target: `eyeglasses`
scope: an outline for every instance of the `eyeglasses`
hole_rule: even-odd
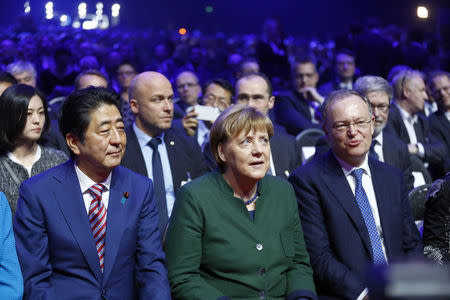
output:
[[[380,112],[385,112],[392,106],[389,104],[385,104],[375,105],[371,104],[372,110],[374,111],[375,109],[379,111]]]
[[[352,126],[356,129],[364,129],[369,127],[372,121],[373,120],[366,120],[368,121],[361,120],[360,121],[350,122],[346,122],[334,124],[332,127],[336,132],[342,132],[347,131],[351,128],[349,127]]]

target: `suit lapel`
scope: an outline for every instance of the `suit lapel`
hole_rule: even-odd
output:
[[[136,135],[132,127],[127,128],[127,143],[125,155],[122,161],[122,165],[123,165],[136,172],[148,177],[145,161]]]
[[[97,252],[84,203],[79,183],[77,178],[72,160],[70,160],[64,164],[61,174],[56,174],[54,178],[59,184],[55,184],[55,197],[59,207],[65,219],[87,262],[98,282],[102,283],[102,276]]]
[[[391,232],[389,231],[390,225],[390,221],[391,217],[389,213],[390,211],[389,201],[390,197],[389,185],[385,183],[385,179],[383,175],[379,170],[376,165],[377,162],[375,162],[369,159],[369,167],[371,171],[372,181],[373,186],[375,194],[376,201],[382,229],[384,244],[387,252],[386,255],[389,259],[390,255],[390,248]]]
[[[183,158],[184,154],[178,153],[177,152],[178,141],[176,139],[171,133],[171,129],[165,131],[164,140],[168,154],[172,176],[173,184],[175,195],[182,182],[185,177],[187,180],[187,174],[183,174],[178,170],[184,170],[183,165],[184,165]]]
[[[113,169],[111,181],[109,200],[107,214],[106,230],[105,253],[104,281],[106,282],[113,268],[122,236],[126,220],[125,215],[127,203],[132,200],[126,200],[123,204],[121,202],[125,192],[128,192],[131,196],[133,195],[132,191],[126,190],[128,185],[123,183],[128,179],[120,175],[120,167]]]
[[[368,233],[367,228],[364,222],[360,209],[348,183],[338,162],[330,150],[325,157],[325,167],[324,171],[321,175],[324,181],[324,183],[335,197],[354,224],[370,256],[372,255],[372,250]]]

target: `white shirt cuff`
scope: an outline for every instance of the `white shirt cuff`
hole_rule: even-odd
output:
[[[365,288],[362,292],[358,297],[356,300],[362,300],[368,293],[368,288]]]
[[[420,158],[424,158],[425,156],[425,150],[422,144],[421,143],[417,143],[416,145],[418,149],[418,155]]]

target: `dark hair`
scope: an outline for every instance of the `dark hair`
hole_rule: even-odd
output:
[[[13,151],[15,147],[15,142],[17,138],[23,131],[26,125],[29,102],[33,96],[37,95],[42,101],[44,109],[45,119],[44,127],[41,136],[42,137],[49,127],[49,120],[47,103],[44,95],[36,89],[30,86],[22,84],[16,84],[7,88],[0,97],[0,153],[4,155],[5,153]]]
[[[104,75],[101,71],[94,69],[90,69],[80,73],[76,78],[74,82],[74,86],[76,90],[78,90],[80,86],[80,81],[83,76],[92,75],[97,76],[103,79],[108,83],[108,80],[105,74]]]
[[[132,62],[128,60],[122,60],[116,68],[115,70],[115,74],[117,75],[119,68],[124,65],[130,65],[138,75],[139,71],[136,65]]]
[[[266,83],[267,84],[269,97],[272,97],[273,95],[273,88],[271,83],[268,77],[263,73],[259,72],[260,73],[250,73],[239,77],[236,83],[236,87],[237,87],[237,83],[242,79],[249,79],[253,77],[259,77],[263,79]]]
[[[336,65],[338,55],[342,54],[353,57],[353,59],[357,60],[354,52],[348,49],[343,48],[341,49],[336,50],[333,61],[333,65]]]
[[[76,91],[69,95],[62,106],[59,124],[61,132],[64,137],[69,133],[75,135],[82,143],[84,142],[85,134],[90,122],[90,113],[103,105],[112,105],[116,106],[120,113],[120,98],[118,94],[106,88],[92,87],[88,87],[88,88]],[[75,154],[69,149],[72,158]]]
[[[314,70],[317,74],[316,61],[312,56],[305,55],[298,58],[292,63],[291,70],[291,75],[295,75],[295,72],[298,65],[302,64],[306,64],[308,63],[313,65],[314,69]]]
[[[18,83],[18,82],[13,75],[8,72],[0,72],[0,82],[7,82],[12,84],[13,85]]]
[[[233,96],[235,91],[231,83],[227,80],[220,78],[215,78],[217,79],[208,80],[204,86],[204,92],[210,86],[208,85],[214,84],[218,85],[224,89],[231,93],[231,97]]]

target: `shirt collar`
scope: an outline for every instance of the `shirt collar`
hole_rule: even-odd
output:
[[[411,115],[405,110],[399,106],[395,101],[394,103],[399,110],[402,120],[405,120],[411,123],[411,120],[413,124],[414,123],[417,121],[417,114]]]
[[[374,138],[372,139],[375,140],[382,146],[383,146],[383,131],[382,131]]]
[[[76,163],[74,163],[75,170],[78,180],[80,184],[81,190],[83,194],[88,191],[91,186],[98,183],[89,178],[79,167],[78,167]],[[110,190],[111,181],[112,175],[112,171],[104,181],[99,183],[100,184],[104,185],[106,188],[106,190]]]
[[[346,177],[350,175],[354,171],[352,170],[358,169],[360,168],[364,170],[365,174],[367,174],[370,178],[371,176],[370,169],[368,163],[368,155],[366,154],[364,159],[361,165],[357,167],[352,166],[335,155],[336,158]]]
[[[448,111],[446,112],[445,113],[446,118],[450,121],[450,111]]]
[[[138,140],[138,142],[140,146],[140,148],[142,148],[147,145],[152,138],[152,137],[148,135],[137,127],[135,121],[133,124],[133,129],[135,133]],[[161,144],[164,145],[164,132],[162,132],[159,136],[161,139]]]

